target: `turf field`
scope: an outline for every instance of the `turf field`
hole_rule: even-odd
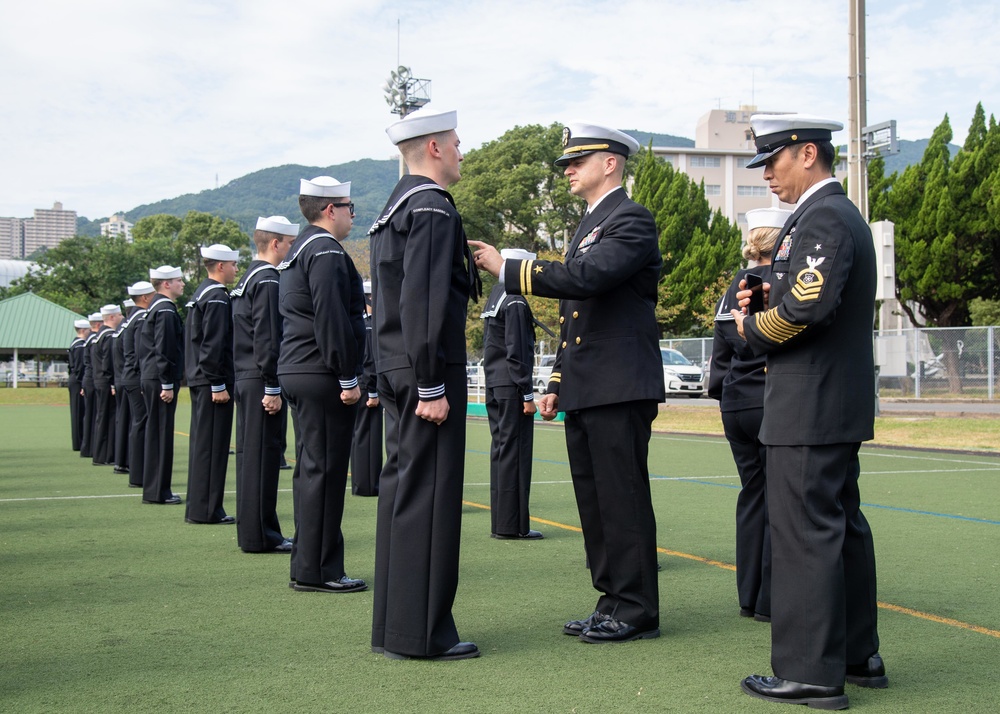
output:
[[[720,438],[654,433],[650,461],[660,555],[663,638],[619,645],[587,645],[560,633],[564,621],[590,614],[596,599],[584,562],[561,425],[537,425],[532,510],[544,541],[514,542],[489,539],[488,428],[485,420],[469,419],[461,579],[455,610],[461,636],[482,648],[481,659],[450,663],[389,661],[368,651],[372,592],[342,595],[295,593],[287,588],[288,555],[240,553],[233,526],[194,526],[183,523],[183,507],[141,505],[140,495],[107,467],[95,467],[69,449],[67,408],[25,395],[0,406],[0,712],[149,712],[770,712],[787,709],[742,695],[738,681],[750,673],[769,673],[769,626],[738,617],[734,578],[734,511],[738,482],[727,444]],[[874,712],[982,712],[1000,710],[1000,456],[879,449],[862,448],[862,495],[875,536],[879,569],[880,633],[891,686],[886,691],[847,687],[853,709]],[[348,497],[344,521],[348,575],[372,580],[376,500]],[[292,534],[290,472],[282,472],[279,514],[288,536]],[[174,489],[183,496],[186,479],[187,438],[177,436]],[[177,431],[185,433],[190,413],[185,400],[178,410]],[[226,506],[236,511],[231,491]]]

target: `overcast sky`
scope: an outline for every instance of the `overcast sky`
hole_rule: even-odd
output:
[[[463,150],[475,148],[519,124],[583,121],[694,138],[696,120],[708,110],[754,103],[760,110],[812,112],[847,122],[848,0],[388,0],[197,0],[82,0],[5,2],[0,25],[0,216],[27,216],[56,202],[93,219],[142,204],[216,187],[255,170],[291,163],[324,166],[366,157],[384,159],[395,154],[383,131],[392,120],[380,87],[397,63],[397,19],[402,27],[399,58],[418,77],[431,79],[434,106],[458,109]],[[987,113],[1000,114],[1000,17],[996,0],[867,0],[868,123],[897,119],[900,139],[927,138],[948,112],[958,144],[964,139],[976,102],[982,101]]]

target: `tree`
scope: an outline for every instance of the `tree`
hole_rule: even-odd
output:
[[[715,304],[724,291],[740,263],[741,230],[718,211],[713,212],[705,196],[703,184],[696,184],[686,175],[675,170],[672,165],[646,150],[639,156],[633,189],[633,200],[645,206],[654,216],[659,234],[659,245],[663,260],[657,317],[663,334],[683,335],[706,332]]]
[[[969,325],[969,302],[976,297],[991,298],[1000,295],[997,278],[995,246],[1000,245],[1000,225],[991,209],[1000,154],[1000,131],[992,117],[988,125],[981,103],[976,109],[965,145],[952,161],[948,147],[952,132],[947,114],[933,133],[921,162],[910,166],[899,177],[895,175],[881,184],[872,204],[877,210],[872,217],[884,217],[896,223],[895,238],[897,293],[903,310],[914,324],[929,324],[940,327],[955,327]],[[944,332],[944,362],[952,391],[960,391],[959,351],[952,332]]]
[[[569,193],[569,182],[553,162],[560,155],[562,124],[553,124],[548,127],[538,125],[516,126],[497,139],[469,152],[462,162],[462,178],[452,191],[469,237],[487,242],[499,248],[516,247],[534,251],[541,249],[555,250],[565,245],[582,216],[585,206]]]
[[[249,263],[250,253],[247,236],[240,231],[235,223],[192,211],[183,220],[164,215],[147,217],[136,223],[133,234],[134,242],[129,244],[122,236],[83,237],[77,236],[63,241],[40,256],[38,266],[13,285],[10,293],[32,292],[79,313],[88,314],[97,310],[101,305],[121,302],[126,296],[126,288],[138,280],[148,280],[148,269],[165,264],[181,266],[186,277],[185,295],[178,302],[182,309],[204,274],[198,246],[221,243],[240,250],[242,267]]]

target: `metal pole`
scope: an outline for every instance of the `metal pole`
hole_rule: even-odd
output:
[[[864,218],[868,221],[867,176],[863,128],[867,125],[866,106],[865,9],[865,0],[849,0],[849,78],[848,151],[848,197],[858,208]]]

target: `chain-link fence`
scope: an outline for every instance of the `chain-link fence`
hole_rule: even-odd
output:
[[[884,398],[963,399],[982,399],[991,400],[1000,398],[997,381],[1000,376],[1000,326],[955,328],[916,328],[875,333],[876,360],[879,371],[879,396]],[[712,338],[661,339],[661,346],[678,350],[694,363],[708,370],[712,346]]]

